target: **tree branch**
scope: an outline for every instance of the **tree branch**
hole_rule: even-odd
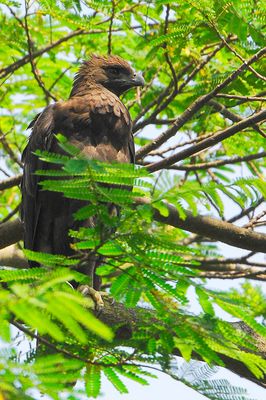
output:
[[[253,251],[265,253],[266,251],[266,235],[236,226],[230,223],[206,216],[202,216],[200,215],[194,216],[188,211],[186,211],[186,220],[181,219],[177,210],[173,205],[165,202],[167,208],[169,213],[167,217],[161,215],[158,210],[154,208],[153,211],[154,219],[159,222],[189,231],[209,238],[213,240],[219,241],[235,247]],[[0,249],[15,243],[22,239],[23,228],[19,219],[0,225]],[[146,198],[135,198],[135,204],[138,205],[151,204],[150,200]]]
[[[203,170],[210,168],[217,168],[224,165],[232,164],[258,159],[266,157],[266,153],[264,150],[263,152],[240,157],[241,156],[237,156],[230,158],[203,163],[200,163],[174,166],[168,167],[174,170],[188,171],[192,171]]]
[[[180,78],[184,75],[184,71],[188,70],[191,64],[185,67],[185,69],[180,72],[172,81],[174,85],[174,89],[171,95],[162,103],[157,96],[155,103],[157,106],[154,112],[145,120],[137,124],[134,124],[133,129],[133,133],[143,128],[147,125],[153,122],[158,114],[164,110],[176,96],[178,94],[182,93],[182,91],[198,72],[204,68],[208,63],[217,53],[219,51],[223,48],[224,44],[220,43],[202,62],[197,65],[179,86],[177,88],[177,83]]]
[[[115,13],[115,8],[116,4],[115,4],[114,0],[112,0],[112,11],[110,19],[109,29],[108,34],[108,42],[107,47],[108,51],[108,55],[111,55],[112,51],[112,29]]]
[[[222,131],[218,132],[212,136],[176,154],[158,162],[148,165],[147,169],[152,172],[156,171],[169,166],[175,163],[193,155],[226,139],[238,132],[258,122],[263,121],[266,117],[266,110],[263,110],[227,128]]]
[[[12,245],[4,248],[5,249],[0,249],[0,266],[20,268],[28,268],[28,262],[24,255],[24,254],[16,245]]]
[[[4,78],[18,69],[29,62],[30,62],[31,57],[32,59],[33,60],[38,57],[56,47],[64,42],[65,42],[71,39],[76,36],[83,34],[85,32],[81,29],[75,31],[70,33],[62,38],[53,43],[52,43],[44,48],[32,53],[32,57],[28,54],[23,57],[7,67],[2,69],[0,69],[0,78]]]
[[[142,147],[136,154],[137,159],[143,158],[147,154],[152,150],[156,149],[162,144],[175,135],[178,130],[189,120],[205,105],[218,93],[232,82],[244,71],[248,68],[248,66],[256,61],[266,53],[266,47],[260,50],[247,61],[244,63],[227,78],[222,82],[216,86],[213,90],[206,94],[196,99],[176,120],[172,127],[167,130],[150,143]]]
[[[140,327],[142,330],[146,327],[152,335],[151,328],[152,324],[161,325],[162,321],[157,320],[154,312],[146,308],[137,307],[133,309],[126,308],[123,304],[115,302],[111,299],[105,299],[105,305],[99,317],[100,320],[109,326],[114,328],[115,334],[114,345],[130,346],[133,334],[137,332]],[[266,387],[266,381],[255,378],[252,373],[248,370],[246,366],[237,360],[218,353],[224,363],[224,367],[244,378],[252,381],[263,387]],[[259,336],[254,333],[247,325],[242,322],[237,322],[235,323],[231,323],[232,326],[244,333],[251,335],[256,341],[258,351],[257,354],[265,358],[266,350],[266,342]],[[68,357],[82,359],[82,361],[86,361],[77,355],[70,352],[55,345],[46,339],[47,338],[39,338],[42,343],[58,352],[62,352]],[[17,322],[14,321],[13,324],[24,332],[26,330],[28,335],[34,338],[37,336],[33,332]],[[182,356],[178,349],[174,349],[173,355]],[[197,354],[192,353],[192,358],[202,361]],[[136,346],[134,339],[133,341],[132,347]],[[93,301],[91,306],[94,307]],[[172,330],[170,326],[168,330]],[[153,335],[157,335],[157,331]],[[134,359],[131,363],[134,364]]]
[[[33,53],[32,54],[32,60],[38,57],[65,42],[77,36],[82,35],[89,35],[106,33],[109,31],[105,29],[97,29],[86,31],[83,29],[78,29],[59,39],[55,42]],[[30,62],[30,55],[26,54],[25,56],[15,62],[4,68],[0,69],[0,79],[2,79],[14,72],[24,65]],[[142,28],[142,25],[136,25],[128,28],[131,30]],[[115,32],[124,31],[124,28],[115,28],[111,31]],[[153,27],[159,24],[157,23],[151,23],[148,27]]]
[[[266,98],[264,97],[250,96],[246,96],[234,95],[219,93],[221,94],[217,94],[216,97],[226,98],[231,99],[238,99],[248,101],[260,101],[265,102],[266,100]]]
[[[11,188],[20,184],[22,178],[22,174],[21,174],[14,176],[10,178],[0,181],[0,190],[3,190]]]
[[[186,220],[181,219],[176,208],[171,204],[164,202],[167,208],[169,213],[167,217],[161,215],[157,209],[153,209],[153,216],[156,221],[192,232],[204,236],[208,237],[211,239],[219,241],[235,247],[253,251],[265,253],[266,251],[266,235],[261,233],[251,231],[234,225],[230,223],[206,216],[202,216],[200,215],[194,216],[188,211],[186,211]],[[150,200],[145,198],[136,198],[136,204],[151,204]]]
[[[235,114],[229,110],[223,105],[213,99],[209,101],[209,105],[210,105],[217,111],[226,118],[227,118],[234,122],[239,122],[245,118],[240,117],[239,115]],[[258,126],[258,125],[254,124],[252,126],[254,130],[255,130],[259,133],[265,138],[266,138],[266,136],[262,129]]]
[[[21,221],[18,219],[10,221],[9,221],[0,225],[0,249],[4,248],[18,242],[18,241],[22,240],[23,232],[23,227]]]
[[[26,35],[28,47],[29,59],[31,66],[31,70],[36,81],[39,87],[40,87],[44,94],[47,106],[49,103],[49,98],[50,98],[55,101],[57,101],[56,97],[47,89],[46,88],[44,84],[41,76],[39,72],[33,59],[33,42],[30,35],[28,24],[28,5],[26,0],[25,1],[25,9],[26,11],[24,19],[24,28]]]

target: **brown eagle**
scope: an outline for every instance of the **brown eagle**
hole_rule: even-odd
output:
[[[24,244],[26,249],[54,254],[60,254],[67,255],[71,254],[70,241],[68,234],[69,229],[75,229],[79,227],[73,218],[73,213],[83,205],[81,201],[64,198],[62,194],[48,191],[43,191],[39,185],[40,178],[34,172],[40,169],[55,168],[55,166],[44,162],[32,153],[38,149],[59,153],[63,153],[54,135],[60,133],[68,138],[69,142],[78,147],[83,155],[89,158],[109,162],[134,163],[134,144],[132,134],[132,123],[128,110],[118,97],[123,93],[134,86],[143,86],[144,80],[141,74],[136,74],[127,61],[117,56],[110,56],[106,57],[93,55],[90,60],[83,63],[75,77],[69,99],[48,106],[39,114],[34,119],[29,126],[33,130],[22,156],[24,167],[22,185],[22,201],[21,216],[24,226]],[[93,261],[88,274],[95,276],[96,261]],[[93,285],[95,289],[99,290],[99,283],[95,279]],[[86,221],[87,225],[95,223],[95,221]]]

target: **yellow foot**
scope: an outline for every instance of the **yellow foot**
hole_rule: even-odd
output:
[[[85,296],[90,296],[93,300],[95,304],[95,310],[99,312],[103,309],[104,305],[103,299],[101,298],[109,295],[105,292],[101,292],[97,291],[93,288],[87,285],[81,285],[78,287],[78,291],[82,293]]]

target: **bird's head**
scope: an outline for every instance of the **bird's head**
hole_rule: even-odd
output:
[[[104,56],[92,55],[89,61],[84,62],[81,66],[75,78],[71,95],[74,95],[78,92],[83,89],[84,91],[92,85],[101,85],[103,86],[118,96],[130,89],[130,88],[138,86],[143,86],[145,82],[143,76],[139,73],[137,74],[132,68],[128,62],[118,56],[111,55],[109,56]]]

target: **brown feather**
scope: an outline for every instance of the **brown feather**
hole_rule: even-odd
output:
[[[78,229],[81,224],[74,221],[73,215],[85,202],[65,198],[59,193],[44,191],[40,191],[39,182],[41,178],[33,173],[38,169],[56,169],[57,165],[47,164],[36,157],[33,153],[38,149],[62,153],[54,135],[60,133],[67,137],[70,142],[79,148],[82,154],[90,159],[96,159],[108,162],[115,162],[130,163],[134,162],[134,145],[132,135],[131,119],[128,111],[117,95],[130,87],[134,86],[130,80],[134,73],[130,65],[124,60],[117,56],[111,56],[105,57],[93,55],[90,60],[82,64],[74,80],[70,98],[66,101],[59,102],[49,106],[33,120],[30,126],[32,130],[28,144],[23,154],[24,170],[22,184],[22,204],[21,215],[25,231],[24,238],[25,248],[37,251],[68,255],[72,253],[68,229]],[[116,79],[112,80],[112,72],[111,68],[120,68],[124,83],[128,76],[128,85],[119,86]],[[83,223],[87,226],[94,226],[97,222],[94,217]],[[94,260],[90,268],[94,271],[98,264]]]

